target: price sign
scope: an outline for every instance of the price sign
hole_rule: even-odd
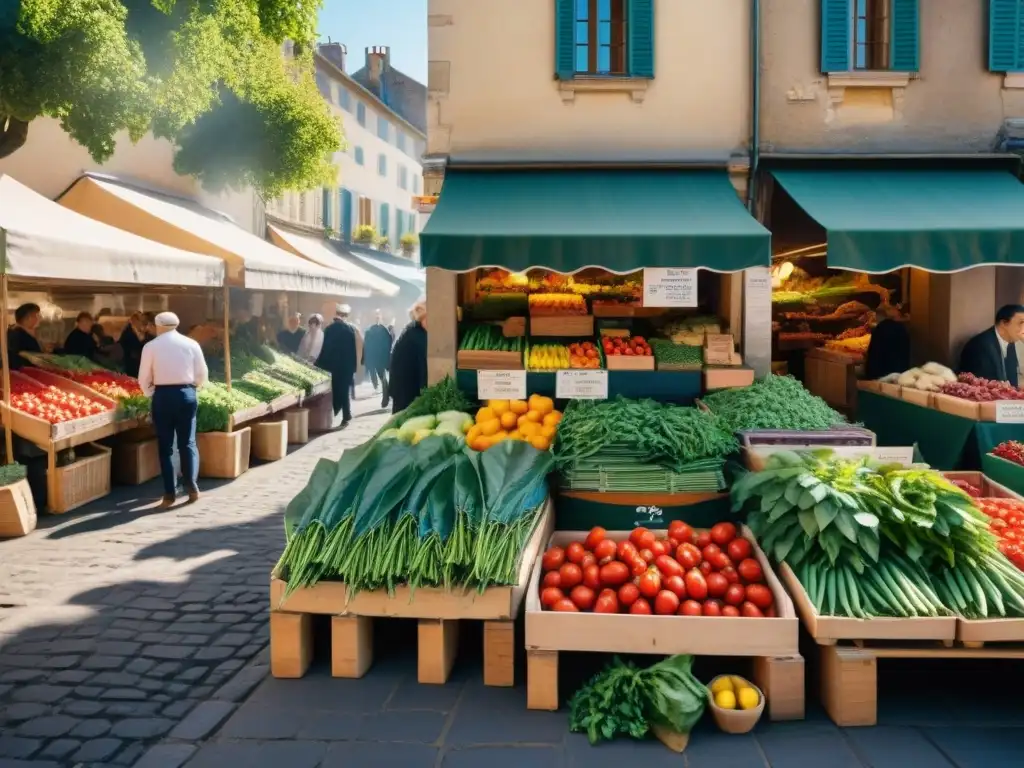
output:
[[[905,466],[911,466],[914,462],[914,451],[913,447],[890,447],[876,447],[872,450],[872,454],[875,460],[884,463],[899,464]]]
[[[556,375],[556,399],[608,399],[608,372],[604,370],[559,370]]]
[[[643,303],[644,307],[685,308],[698,307],[697,278],[697,269],[662,268],[644,268],[644,286]]]
[[[1024,401],[1014,401],[999,401],[995,403],[996,423],[1016,424],[1020,424],[1024,423]]]
[[[527,396],[526,370],[479,370],[477,376],[478,398],[482,400],[505,400],[516,399],[525,400]]]

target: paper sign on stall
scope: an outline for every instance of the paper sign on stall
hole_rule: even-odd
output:
[[[829,450],[836,458],[851,459],[870,457],[879,462],[911,466],[914,462],[914,448],[902,446],[812,446],[800,447],[773,444],[752,446],[746,450],[759,457],[766,458],[774,453],[793,451],[797,452],[821,450]]]
[[[1008,424],[1020,424],[1024,423],[1024,401],[1014,401],[1000,401],[996,402],[995,407],[996,422]]]
[[[643,306],[671,308],[675,307],[686,308],[698,306],[697,278],[697,269],[661,268],[644,268],[644,283]]]
[[[527,396],[526,370],[478,370],[477,375],[477,392],[479,400],[525,400]]]
[[[559,370],[556,375],[556,399],[608,399],[608,372],[603,370]]]
[[[904,447],[887,446],[883,447],[873,447],[872,454],[875,460],[881,462],[889,464],[899,464],[905,466],[911,466],[914,462],[914,447]]]

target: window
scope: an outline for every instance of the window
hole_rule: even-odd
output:
[[[821,0],[821,69],[823,73],[870,72],[912,73],[919,71],[919,0]]]
[[[400,242],[405,231],[404,227],[405,219],[405,213],[400,209],[396,211],[396,236],[395,234],[396,244]]]
[[[420,176],[413,174],[413,193],[419,196],[420,192]]]
[[[625,0],[576,0],[575,33],[575,73],[586,75],[626,75],[626,20],[624,16]]]
[[[369,198],[361,196],[358,200],[358,226],[368,226],[372,225],[372,202]]]
[[[339,233],[342,239],[347,242],[351,240],[353,225],[353,197],[351,191],[344,188],[340,190],[340,202],[341,204]]]
[[[334,220],[332,214],[334,195],[333,190],[329,188],[323,188],[322,193],[322,224],[324,228],[332,228]]]
[[[377,134],[379,138],[385,141],[389,141],[389,133],[390,125],[388,121],[382,117],[378,116],[377,125]]]
[[[1024,8],[1024,0],[989,0],[989,27],[988,31],[989,59],[989,71],[1013,74],[1024,71],[1024,29],[1019,22],[1021,12]],[[1011,87],[1008,83],[1003,87]]]
[[[362,147],[356,146],[354,149],[354,157],[356,164],[360,165],[364,165],[364,152]]]
[[[378,159],[378,172],[380,176],[387,176],[387,157],[383,154],[379,154]]]
[[[407,142],[405,133],[401,130],[397,128],[397,136],[396,140],[398,149],[401,151],[406,152],[406,148]]]
[[[654,0],[555,0],[556,26],[556,75],[558,80],[569,81],[579,77],[582,82],[589,78],[627,78],[649,79],[654,77]]]
[[[360,102],[357,105],[356,115],[357,117],[357,121],[361,126],[366,127],[366,108],[364,103]]]
[[[404,190],[408,189],[408,169],[404,165],[400,165],[398,169],[398,184],[400,188]]]
[[[889,15],[888,0],[855,0],[853,10],[853,70],[889,70]]]
[[[351,112],[351,95],[348,90],[340,87],[340,106],[346,111]]]
[[[380,206],[380,218],[378,230],[380,235],[384,237],[389,235],[390,227],[390,206],[386,203],[382,203]]]

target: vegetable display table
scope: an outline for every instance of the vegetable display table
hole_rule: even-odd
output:
[[[608,372],[608,399],[620,395],[631,398],[649,398],[667,403],[690,404],[701,394],[703,382],[701,370],[689,371],[648,371],[614,370]],[[556,372],[527,372],[527,392],[554,397],[556,388]],[[477,370],[460,370],[455,374],[458,387],[470,397],[477,397]]]

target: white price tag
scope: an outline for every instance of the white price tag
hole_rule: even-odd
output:
[[[911,466],[914,462],[914,451],[913,447],[895,447],[887,446],[885,447],[875,447],[872,451],[873,458],[877,461],[885,463],[898,464],[905,466]]]
[[[477,375],[477,395],[480,400],[507,400],[514,399],[525,400],[527,396],[526,370],[478,370]]]
[[[643,303],[644,307],[689,308],[698,306],[697,269],[657,268],[644,268],[644,286]]]
[[[1011,401],[999,401],[995,403],[996,423],[1017,424],[1024,423],[1024,401]]]
[[[604,370],[561,370],[556,372],[556,399],[608,399],[608,372]]]

